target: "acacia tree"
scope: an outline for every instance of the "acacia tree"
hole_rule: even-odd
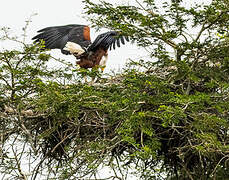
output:
[[[149,132],[152,137],[159,139],[160,144],[157,153],[163,159],[164,165],[168,165],[177,173],[176,177],[195,179],[201,178],[206,179],[215,177],[217,173],[225,168],[227,160],[227,140],[221,137],[226,137],[228,122],[228,57],[229,53],[228,36],[229,19],[228,1],[214,0],[208,5],[194,5],[191,7],[186,7],[184,1],[177,0],[157,2],[150,0],[140,1],[135,1],[136,6],[115,6],[105,1],[98,4],[88,0],[86,0],[86,12],[91,16],[90,20],[94,23],[95,27],[105,27],[120,30],[130,36],[140,45],[148,49],[154,62],[147,66],[145,76],[149,77],[149,74],[155,74],[161,78],[160,83],[155,85],[155,81],[145,82],[150,90],[156,89],[159,91],[153,93],[150,107],[144,106],[143,111],[140,109],[139,115],[145,121],[149,120],[153,125],[156,121],[162,127],[146,126],[151,128],[145,132],[141,129],[142,137]],[[156,130],[165,128],[164,135],[162,135]],[[140,145],[144,149],[146,143]],[[163,88],[161,90],[158,89],[161,84]],[[128,127],[134,124],[133,120]],[[158,94],[160,100],[156,99]]]
[[[35,179],[45,174],[45,178],[71,179],[78,178],[98,178],[98,170],[105,166],[110,167],[114,172],[105,179],[128,179],[130,174],[134,174],[142,179],[223,179],[228,178],[229,138],[228,132],[229,108],[229,19],[228,0],[214,0],[208,5],[200,5],[196,4],[191,7],[185,7],[183,1],[174,0],[156,3],[152,0],[147,0],[140,2],[136,0],[134,5],[116,5],[102,1],[95,3],[89,0],[85,0],[85,12],[95,27],[103,27],[120,31],[135,42],[149,51],[151,60],[147,62],[143,60],[131,63],[119,74],[107,79],[99,78],[99,84],[90,86],[81,82],[76,78],[86,74],[93,76],[99,73],[92,71],[77,70],[69,65],[63,69],[48,69],[46,62],[54,59],[43,50],[43,45],[29,45],[24,42],[10,36],[5,32],[3,38],[13,40],[21,44],[21,50],[4,50],[0,53],[1,105],[0,127],[1,145],[1,173],[8,177]],[[26,157],[30,161],[28,169],[24,169],[23,161]]]

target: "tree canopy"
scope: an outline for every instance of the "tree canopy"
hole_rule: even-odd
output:
[[[4,49],[0,51],[0,143],[0,172],[4,178],[35,179],[39,177],[63,179],[86,178],[98,179],[102,168],[109,167],[114,171],[104,179],[128,179],[132,174],[141,179],[224,179],[229,177],[228,169],[229,147],[229,31],[229,2],[225,0],[213,0],[209,5],[195,4],[188,6],[181,0],[161,1],[147,0],[141,1],[135,0],[133,4],[125,4],[119,5],[101,1],[96,2],[89,0],[85,0],[85,13],[94,26],[98,28],[106,28],[120,31],[127,36],[135,43],[149,52],[150,60],[139,59],[130,63],[119,73],[105,78],[95,70],[89,70],[77,69],[63,60],[52,57],[44,48],[44,43],[34,45],[26,43],[23,38],[12,37],[6,28],[2,28],[1,41],[13,41],[19,44],[20,48],[11,50]],[[98,82],[92,86],[82,82],[81,77],[85,75],[98,76]],[[50,68],[47,64],[51,61],[57,61],[62,64],[59,68]],[[23,32],[28,28],[27,24]]]

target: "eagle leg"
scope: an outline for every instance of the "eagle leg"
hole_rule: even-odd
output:
[[[102,58],[99,64],[100,66],[100,68],[103,74],[104,69],[106,68],[106,64],[108,59],[108,53],[106,52]]]
[[[87,83],[88,83],[86,74],[84,77],[84,82]]]

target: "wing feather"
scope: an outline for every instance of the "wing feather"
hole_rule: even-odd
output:
[[[107,43],[106,48],[109,49],[111,47],[110,44],[113,44],[115,40],[115,39],[110,37],[107,41]]]
[[[86,25],[70,24],[72,25],[59,26],[47,27],[42,29],[38,31],[38,35],[32,38],[35,42],[39,42],[39,41],[44,39],[46,48],[51,49],[56,49],[54,48],[61,49],[62,53],[63,52],[65,51],[63,49],[68,41],[76,43],[85,48],[89,46],[91,43],[91,41],[87,39],[85,39],[84,34],[84,28],[88,26],[84,26]]]
[[[120,47],[120,39],[117,39],[117,46]]]
[[[124,36],[125,39],[128,43],[129,41],[129,37],[128,36]]]
[[[115,49],[116,41],[116,40],[115,38],[113,42],[110,46],[111,48],[110,48],[112,51],[112,45],[113,43],[113,49]]]
[[[125,43],[124,37],[122,35],[120,38],[122,44],[124,45]]]
[[[105,50],[111,49],[115,49],[117,44],[117,47],[119,47],[122,45],[120,44],[125,44],[125,40],[128,41],[130,40],[123,37],[125,36],[120,35],[120,33],[115,31],[111,31],[98,35],[97,37],[91,45],[89,46],[88,51],[94,51],[98,48],[103,48]]]

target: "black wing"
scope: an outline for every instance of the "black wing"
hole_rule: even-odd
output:
[[[119,32],[114,31],[110,31],[99,35],[97,37],[94,41],[88,48],[87,50],[90,51],[95,51],[98,47],[105,49],[103,50],[108,50],[110,47],[110,51],[112,48],[115,49],[116,44],[119,48],[121,44],[125,44],[125,40],[128,41],[129,41],[129,38],[125,36],[121,36]]]
[[[58,26],[49,27],[39,30],[38,32],[39,34],[31,39],[36,41],[34,42],[39,42],[40,40],[44,40],[46,48],[51,49],[56,49],[54,48],[61,49],[62,53],[67,54],[69,54],[69,52],[64,50],[63,49],[68,41],[76,43],[85,48],[89,46],[91,43],[90,38],[90,34],[89,29],[86,33],[89,33],[85,35],[85,28],[88,29],[90,28],[88,26],[75,24],[70,24],[72,25]],[[86,35],[87,37],[84,36]]]

